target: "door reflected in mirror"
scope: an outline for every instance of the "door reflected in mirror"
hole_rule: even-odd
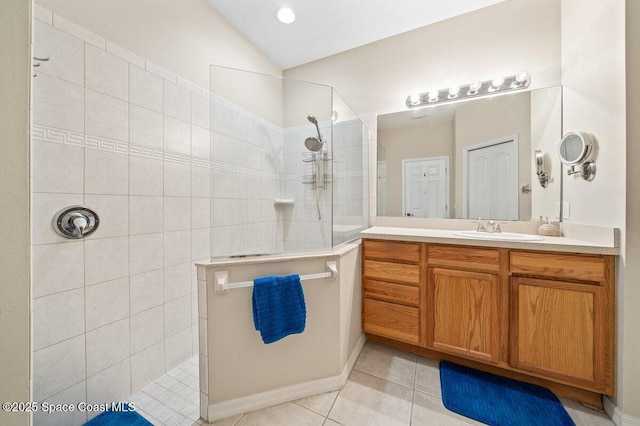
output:
[[[561,86],[542,89],[388,114],[378,116],[377,216],[394,216],[440,218],[474,218],[512,220],[528,220],[546,216],[551,220],[559,220],[557,213],[560,204],[561,166],[557,153],[559,141],[562,135],[561,110]],[[543,188],[538,182],[535,151],[541,150],[549,178],[547,186]]]

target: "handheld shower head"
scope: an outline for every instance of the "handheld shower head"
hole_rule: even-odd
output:
[[[321,135],[319,129],[317,119],[315,116],[309,115],[307,118],[310,122],[314,124],[317,130],[318,137],[310,137],[305,140],[305,147],[309,150],[313,152],[317,152],[322,149],[323,143]]]

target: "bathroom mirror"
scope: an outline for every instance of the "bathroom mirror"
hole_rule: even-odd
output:
[[[378,216],[445,218],[474,218],[510,220],[529,220],[547,216],[550,220],[558,220],[561,191],[561,162],[557,155],[558,141],[562,137],[561,105],[562,89],[558,86],[528,91],[518,92],[455,103],[393,113],[378,116],[377,143],[377,185],[376,192]],[[539,184],[538,165],[542,161],[547,178],[546,187]]]

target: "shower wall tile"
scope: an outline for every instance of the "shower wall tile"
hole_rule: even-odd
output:
[[[86,314],[86,330],[90,331],[122,319],[126,319],[130,315],[129,307],[130,303],[129,299],[130,291],[129,277],[120,279],[86,287],[85,292],[86,304],[85,308]]]
[[[178,85],[164,80],[164,114],[186,122],[191,122],[191,92],[183,87]]]
[[[186,263],[164,268],[164,302],[166,303],[188,295],[191,293],[191,274],[193,263],[191,262]]]
[[[164,145],[164,130],[163,115],[158,112],[132,104],[130,104],[130,140],[132,144],[140,145],[160,150],[162,150]]]
[[[131,350],[133,354],[138,353],[151,346],[158,343],[162,343],[164,338],[164,306],[160,305],[151,309],[136,314],[131,317]]]
[[[33,297],[37,298],[64,291],[80,288],[84,286],[84,268],[77,266],[84,264],[84,243],[81,241],[65,243],[34,246],[32,250],[32,260],[33,268],[32,272],[33,288]]]
[[[130,279],[130,314],[134,315],[155,307],[163,305],[164,299],[163,293],[164,287],[163,269],[160,269],[136,275],[132,275]]]
[[[53,13],[47,9],[40,6],[36,4],[34,4],[33,14],[35,19],[43,22],[51,26],[53,25]]]
[[[191,210],[192,217],[191,220],[191,228],[194,229],[210,228],[211,224],[211,211],[212,199],[207,197],[199,198],[193,197],[195,198],[191,198],[192,205]]]
[[[165,373],[164,345],[163,341],[156,344],[136,354],[132,355],[131,360],[131,383],[132,387],[131,392],[136,393],[147,385],[160,377]]]
[[[164,197],[164,231],[178,231],[191,229],[191,199],[186,197]]]
[[[78,410],[70,411],[62,411],[50,413],[42,410],[39,410],[33,413],[33,426],[40,426],[63,425],[83,425],[87,420],[87,416],[86,412]],[[43,401],[49,404],[72,404],[76,405],[81,402],[86,402],[86,381],[82,381]]]
[[[131,236],[129,238],[130,246],[131,274],[138,274],[163,268],[163,240],[164,238],[162,233],[150,234]]]
[[[219,133],[227,135],[233,135],[233,112],[229,109],[220,104],[214,103],[213,120],[213,130]]]
[[[164,115],[164,150],[166,151],[178,153],[188,156],[191,154],[191,127],[189,123],[172,117],[168,115]]]
[[[106,51],[111,53],[127,62],[127,65],[136,65],[139,67],[145,67],[145,59],[124,48],[117,45],[113,43],[106,39]]]
[[[34,141],[32,147],[33,181],[33,192],[81,193],[84,193],[84,151],[82,147],[56,143]]]
[[[191,93],[191,121],[193,124],[202,128],[209,129],[211,128],[211,110],[210,101],[204,97],[199,95],[195,93]]]
[[[129,226],[129,234],[134,235],[154,233],[158,233],[163,231],[163,214],[160,213],[163,211],[164,198],[159,196],[129,196],[130,209]]]
[[[177,79],[177,75],[170,71],[155,64],[147,60],[146,59],[145,69],[150,72],[164,79],[173,83],[176,83]]]
[[[185,197],[191,197],[191,166],[188,164],[177,163],[168,161],[164,161],[164,196],[174,197],[178,196]]]
[[[44,244],[69,242],[69,240],[55,233],[52,226],[52,220],[57,212],[66,207],[73,205],[82,205],[84,199],[83,194],[74,194],[34,193],[32,197],[32,244],[37,245]]]
[[[35,401],[42,401],[59,392],[85,380],[85,334],[78,336],[40,350],[36,350],[33,355],[33,397]]]
[[[164,265],[165,267],[177,265],[191,261],[191,231],[179,231],[175,232],[165,232],[164,237]]]
[[[191,190],[192,188],[191,197],[205,197],[210,196],[211,192],[211,172],[210,168],[206,167],[196,166],[192,166],[191,169],[192,173],[191,180]]]
[[[212,222],[215,227],[219,227],[228,226],[233,224],[234,217],[232,208],[233,204],[233,200],[230,198],[214,198],[212,202]],[[214,191],[215,193],[215,186]]]
[[[131,390],[131,377],[130,360],[126,359],[110,367],[87,379],[87,402],[91,404],[99,404],[108,401],[121,401],[125,400],[129,397]],[[90,416],[99,414],[94,412],[88,415]]]
[[[103,238],[128,236],[129,232],[129,197],[125,195],[99,195],[87,194],[85,197],[85,205],[97,212],[99,212],[100,222],[96,231],[85,239],[89,240]]]
[[[165,338],[169,337],[185,329],[189,329],[191,322],[191,294],[183,297],[164,303],[164,317],[165,323],[164,327],[165,331]],[[191,349],[189,348],[189,354]]]
[[[225,198],[230,199],[234,197],[234,175],[232,171],[228,170],[213,169],[213,197],[216,199],[221,198]]]
[[[146,70],[134,65],[130,65],[130,100],[131,104],[150,109],[156,112],[162,113],[164,108],[163,103],[163,79],[160,77]]]
[[[129,142],[129,104],[125,101],[91,90],[85,88],[85,116],[86,134],[110,139],[127,143]]]
[[[86,148],[84,153],[85,171],[85,193],[90,194],[98,194],[129,195],[129,155],[116,152],[109,152],[98,149]]]
[[[192,230],[192,261],[205,261],[211,257],[211,232],[209,228],[203,228],[205,229]]]
[[[129,318],[127,318],[88,332],[86,336],[87,364],[87,376],[90,377],[126,359],[131,356],[130,341],[130,327]]]
[[[42,58],[50,58],[50,61],[41,61],[36,74],[45,74],[78,85],[84,85],[84,42],[39,20],[34,20],[34,40],[33,53],[35,57]]]
[[[110,53],[89,44],[85,44],[85,87],[104,94],[126,101],[128,101],[129,95],[129,63],[126,61]]]
[[[129,275],[129,250],[127,237],[121,237],[117,238],[110,238],[91,240],[85,240],[85,284],[90,285],[126,277]]]
[[[130,167],[129,171],[130,187],[129,191],[130,195],[162,196],[164,191],[164,166],[162,160],[135,156],[130,156]]]
[[[53,26],[65,32],[89,43],[104,50],[106,47],[106,40],[94,33],[57,14],[54,14],[53,21]]]
[[[191,127],[191,153],[192,157],[197,158],[203,159],[210,160],[211,156],[211,131],[205,128],[193,125]]]
[[[43,348],[83,334],[85,330],[84,323],[84,290],[81,288],[34,299],[32,308],[33,312],[33,342],[34,350],[38,350]]]
[[[244,115],[237,111],[232,111],[232,129],[234,137],[242,141],[247,141],[248,135],[248,128],[247,119]]]
[[[82,133],[84,132],[85,114],[84,101],[84,89],[80,86],[43,74],[39,74],[37,78],[33,79],[33,122],[36,124]]]
[[[191,357],[191,342],[192,332],[190,327],[170,336],[165,339],[165,369],[168,371],[178,366],[185,360]]]

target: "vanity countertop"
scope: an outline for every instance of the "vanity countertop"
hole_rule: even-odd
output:
[[[389,240],[407,241],[489,247],[534,250],[595,254],[618,255],[620,250],[617,244],[606,244],[565,237],[544,237],[539,241],[510,241],[488,240],[462,237],[453,234],[453,230],[441,229],[374,226],[360,233],[362,238]]]

